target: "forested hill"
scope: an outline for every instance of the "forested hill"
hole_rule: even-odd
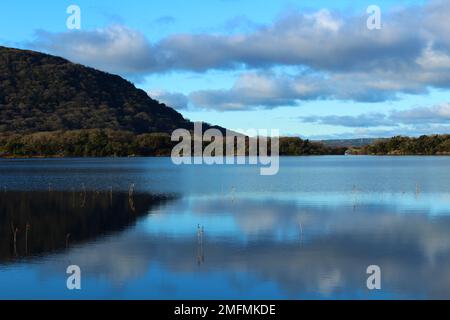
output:
[[[142,90],[138,89],[131,83],[118,76],[113,75],[80,65],[72,63],[64,59],[36,52],[0,47],[0,132],[27,133],[58,131],[67,131],[81,129],[108,129],[132,132],[136,134],[157,132],[170,133],[176,128],[192,128],[192,123],[184,119],[180,113],[152,99]]]

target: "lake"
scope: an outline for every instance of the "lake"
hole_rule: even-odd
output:
[[[50,159],[0,160],[0,299],[450,299],[450,157],[363,157],[324,156],[320,157],[281,157],[279,174],[272,176],[260,176],[259,167],[247,165],[211,166],[204,165],[176,166],[167,158],[95,159]],[[78,265],[82,271],[81,290],[68,291],[66,270],[69,265]],[[367,266],[378,265],[381,271],[381,290],[367,289]]]

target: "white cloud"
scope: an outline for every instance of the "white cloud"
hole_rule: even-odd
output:
[[[355,128],[353,133],[348,132],[326,137],[329,138],[352,137],[389,137],[397,135],[415,135],[443,133],[450,133],[450,104],[445,102],[438,105],[429,107],[418,107],[400,111],[392,111],[387,114],[379,113],[371,113],[354,116],[342,116],[334,115],[301,117],[300,120],[305,123],[313,123],[323,125],[331,125],[351,128]],[[321,138],[326,138],[322,135]]]
[[[395,111],[391,113],[390,118],[398,123],[409,124],[450,124],[450,104],[446,102],[432,107],[426,107],[414,108],[409,110],[401,111]]]
[[[220,90],[205,90],[193,92],[190,96],[194,106],[224,110],[239,110],[258,107],[272,108],[284,105],[297,105],[300,100],[323,99],[333,99],[378,102],[397,98],[399,93],[422,94],[427,92],[429,88],[450,88],[450,5],[447,1],[433,0],[424,5],[408,7],[383,15],[383,26],[381,30],[371,31],[367,29],[365,12],[358,16],[347,16],[326,10],[308,13],[294,12],[279,18],[271,24],[264,26],[256,26],[247,32],[227,34],[174,34],[152,44],[142,33],[123,26],[117,25],[98,30],[60,33],[38,32],[30,46],[103,70],[131,77],[141,77],[149,74],[183,70],[202,72],[213,69],[232,70],[243,70],[243,73],[231,87]],[[272,68],[278,66],[293,66],[306,70],[295,75],[275,73]]]
[[[106,28],[89,31],[73,31],[62,33],[53,33],[42,31],[37,31],[35,41],[30,44],[32,48],[46,51],[66,58],[74,62],[84,64],[101,70],[124,75],[141,75],[147,73],[152,65],[152,49],[150,44],[142,33],[120,25],[114,25]]]

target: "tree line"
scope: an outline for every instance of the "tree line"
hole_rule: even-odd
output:
[[[349,153],[357,155],[436,155],[450,155],[450,134],[446,134],[442,135],[431,135],[427,136],[425,135],[418,137],[412,137],[398,136],[388,139],[381,139],[369,145],[359,148],[353,148],[349,150]]]
[[[120,131],[105,129],[84,129],[82,130],[43,132],[28,134],[6,134],[0,135],[0,155],[4,157],[118,157],[141,156],[170,156],[173,148],[179,142],[172,142],[170,134],[162,133],[137,134],[127,131]],[[280,137],[280,155],[300,156],[305,155],[336,155],[345,153],[346,147],[330,147],[318,142],[314,142],[295,137]],[[205,148],[210,142],[203,142]],[[248,137],[246,143],[248,149]],[[226,149],[224,144],[224,155]]]
[[[0,156],[5,157],[119,157],[142,156],[170,156],[173,148],[179,143],[171,141],[171,136],[166,133],[156,133],[138,134],[128,131],[119,131],[107,129],[85,129],[81,130],[44,132],[25,134],[9,133],[0,135]],[[380,139],[367,146],[350,148],[335,146],[329,146],[320,142],[316,142],[295,137],[280,137],[280,156],[334,155],[342,155],[346,154],[361,155],[450,155],[450,134],[440,135],[423,136],[416,138],[399,136],[388,139]],[[210,143],[203,142],[203,149]],[[248,153],[248,137],[246,143]],[[224,155],[226,149],[224,144]]]

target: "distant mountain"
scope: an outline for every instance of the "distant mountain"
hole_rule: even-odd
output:
[[[19,133],[32,133],[48,131],[65,131],[81,129],[108,129],[132,132],[136,134],[160,132],[165,133],[170,133],[177,128],[192,129],[193,124],[173,109],[150,98],[145,91],[138,89],[131,83],[118,76],[106,73],[71,62],[61,58],[37,52],[0,47],[0,133],[10,132]]]

